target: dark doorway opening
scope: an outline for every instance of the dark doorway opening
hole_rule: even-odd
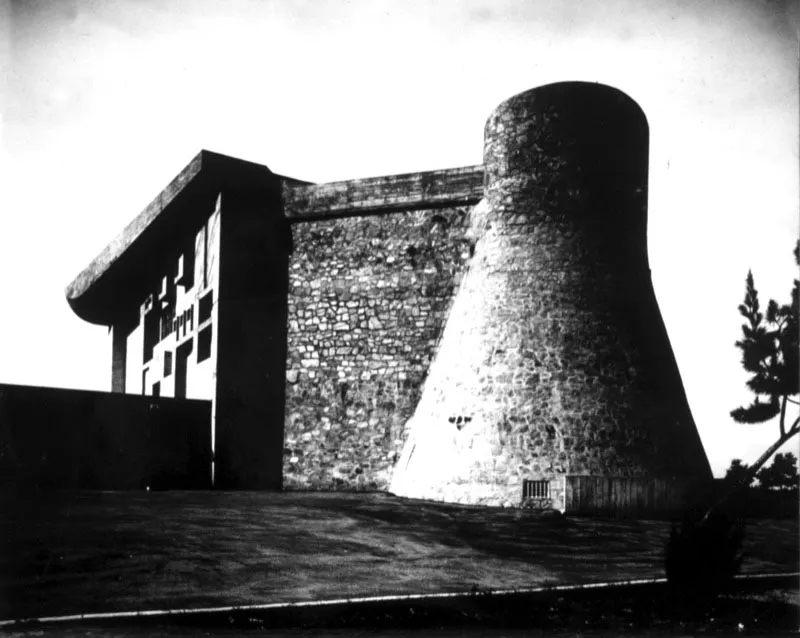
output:
[[[193,339],[189,339],[188,341],[178,347],[176,351],[175,372],[175,398],[186,398],[187,390],[187,381],[188,361],[193,349]]]

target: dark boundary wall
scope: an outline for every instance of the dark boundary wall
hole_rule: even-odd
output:
[[[724,507],[725,512],[730,516],[736,518],[779,519],[798,519],[800,515],[800,495],[797,489],[784,491],[767,489],[756,486],[750,486],[746,490],[737,492],[735,497],[728,499]],[[728,494],[730,487],[723,479],[715,479],[710,494],[705,500],[712,502],[718,502]]]
[[[207,489],[211,487],[211,402],[51,388],[0,384],[0,488],[136,489]]]

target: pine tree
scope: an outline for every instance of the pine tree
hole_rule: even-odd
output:
[[[734,344],[742,351],[742,366],[751,374],[746,386],[757,396],[751,405],[733,410],[731,414],[735,421],[742,423],[764,423],[779,415],[779,438],[751,468],[753,476],[778,448],[800,431],[800,418],[796,418],[790,426],[786,427],[787,404],[798,402],[792,398],[800,393],[800,348],[798,344],[798,315],[800,303],[799,281],[795,279],[789,304],[780,305],[773,300],[769,301],[765,316],[760,311],[758,297],[751,271],[746,278],[746,293],[744,303],[739,306],[739,311],[748,321],[742,327],[744,338]],[[800,241],[795,248],[795,260],[800,266]]]
[[[749,473],[749,466],[741,461],[741,459],[733,459],[729,467],[723,480],[726,484],[731,486],[746,485],[748,486],[752,484],[753,480],[753,476]]]
[[[743,338],[734,344],[742,351],[742,365],[750,375],[746,385],[756,395],[753,404],[733,410],[730,414],[736,422],[754,424],[767,422],[779,415],[779,437],[754,464],[747,466],[735,459],[725,476],[729,487],[725,496],[707,510],[699,523],[688,517],[681,527],[674,526],[666,549],[666,568],[668,581],[680,591],[694,583],[691,597],[714,596],[730,584],[741,563],[740,552],[744,530],[741,521],[731,521],[720,509],[730,497],[746,489],[775,451],[800,431],[800,417],[794,419],[790,426],[786,425],[787,404],[799,404],[793,397],[800,394],[800,347],[798,343],[798,314],[800,310],[800,282],[795,278],[789,304],[781,305],[772,300],[768,304],[766,314],[762,314],[752,274],[748,271],[744,301],[739,307],[739,312],[748,321],[742,326]],[[800,240],[794,250],[796,264],[800,267]],[[773,478],[773,472],[761,473],[769,483]]]
[[[742,366],[751,375],[745,384],[756,396],[750,405],[734,409],[731,413],[732,418],[739,423],[753,424],[764,423],[778,416],[779,437],[747,470],[737,485],[738,489],[750,484],[762,467],[777,450],[800,431],[800,417],[794,419],[788,427],[786,422],[787,408],[790,404],[799,405],[795,397],[800,393],[800,346],[798,342],[798,314],[800,310],[800,282],[795,278],[789,304],[781,305],[770,299],[765,314],[761,312],[752,272],[748,272],[744,302],[739,307],[739,312],[748,321],[742,326],[743,338],[734,344],[742,351]],[[795,261],[800,267],[800,240],[794,250]],[[730,493],[706,513],[705,520],[713,510],[733,494]]]

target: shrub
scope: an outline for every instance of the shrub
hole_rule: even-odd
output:
[[[666,546],[665,563],[668,585],[676,601],[689,613],[703,612],[720,594],[729,590],[741,565],[741,549],[744,536],[744,524],[739,520],[733,520],[721,513],[716,513],[701,521],[692,516],[685,516],[680,526],[674,523]]]

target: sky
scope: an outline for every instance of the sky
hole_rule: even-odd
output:
[[[752,462],[778,435],[777,423],[740,426],[729,419],[730,410],[751,400],[734,343],[739,337],[745,277],[751,268],[764,306],[769,297],[787,303],[796,269],[791,251],[800,233],[798,139],[798,40],[800,13],[798,0],[701,0],[646,2],[639,0],[275,0],[181,1],[129,0],[0,0],[0,279],[4,311],[0,319],[0,382],[109,391],[111,349],[106,328],[85,323],[69,310],[63,289],[161,190],[201,148],[268,165],[276,173],[317,182],[480,164],[484,121],[499,103],[519,92],[555,81],[582,80],[608,84],[628,93],[646,112],[650,126],[649,253],[655,290],[700,435],[715,474],[721,476],[733,457]],[[784,450],[799,451],[797,437]]]

